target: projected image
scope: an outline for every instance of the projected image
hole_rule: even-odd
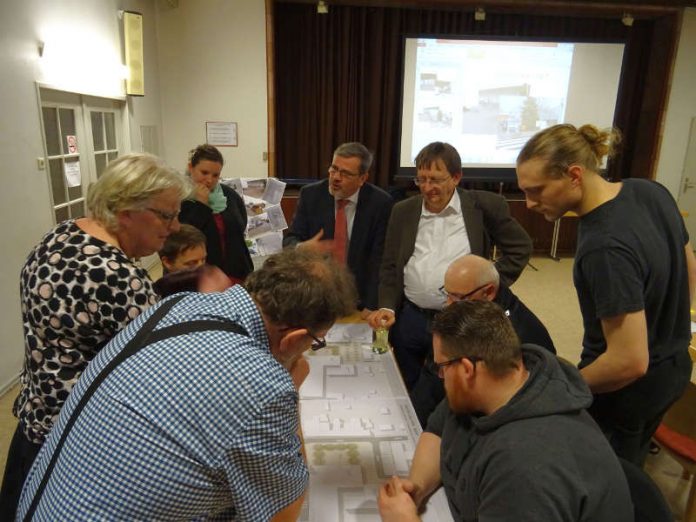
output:
[[[591,121],[603,127],[612,124],[623,50],[623,44],[584,44],[541,42],[513,42],[429,39],[407,39],[402,130],[401,166],[412,166],[413,158],[422,147],[433,141],[446,141],[457,147],[465,166],[513,166],[518,152],[531,135],[542,129],[560,122],[572,122],[580,116],[579,124]],[[601,80],[597,80],[597,70],[603,70]]]

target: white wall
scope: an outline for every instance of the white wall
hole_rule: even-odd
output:
[[[205,142],[205,121],[232,121],[238,124],[238,147],[220,147],[225,160],[224,177],[267,177],[267,164],[263,159],[263,153],[267,151],[268,136],[267,109],[265,4],[263,0],[178,0],[177,7],[167,9],[166,2],[160,2],[158,23],[160,75],[164,138],[164,156],[168,163],[183,170],[186,165],[188,151],[197,145]]]
[[[679,44],[673,73],[671,90],[669,96],[657,169],[656,179],[668,188],[674,197],[678,199],[683,166],[688,143],[691,120],[696,116],[696,41],[696,8],[687,8],[684,13]],[[683,209],[695,213],[696,209]]]
[[[204,123],[207,119],[237,121],[239,130],[239,148],[223,149],[227,164],[225,176],[266,177],[267,167],[261,156],[267,149],[265,29],[265,9],[263,0],[60,0],[27,0],[20,2],[0,2],[0,126],[0,163],[3,175],[0,197],[0,220],[4,225],[0,238],[4,253],[0,282],[0,393],[16,378],[23,364],[23,338],[19,297],[19,273],[28,253],[53,224],[47,173],[38,169],[36,159],[43,154],[36,81],[61,89],[107,97],[124,95],[123,83],[118,72],[122,62],[121,23],[117,15],[119,9],[142,12],[144,26],[145,97],[128,99],[130,150],[141,151],[140,125],[150,125],[159,128],[161,154],[174,166],[184,170],[187,150],[205,140]],[[38,43],[44,41],[44,59],[39,60]],[[168,113],[163,126],[162,108]],[[158,24],[163,34],[158,38]]]
[[[155,32],[154,6],[151,0],[25,0],[20,2],[0,1],[0,127],[0,164],[2,168],[2,181],[0,195],[0,221],[3,225],[0,240],[3,252],[0,284],[0,392],[18,376],[22,366],[24,348],[19,297],[19,273],[28,253],[53,224],[48,184],[47,171],[37,170],[37,158],[43,156],[40,116],[35,82],[44,82],[63,89],[106,96],[124,95],[123,83],[112,66],[121,63],[120,24],[117,15],[119,8],[143,12],[146,33]],[[156,90],[145,84],[149,95],[133,104],[133,126],[140,126],[139,112],[147,115],[143,123],[161,126],[160,105]],[[145,54],[146,67],[154,66],[146,81],[156,76],[156,56],[154,40],[147,35]],[[44,60],[39,61],[38,44],[45,41]],[[64,60],[59,68],[51,67],[55,60]]]

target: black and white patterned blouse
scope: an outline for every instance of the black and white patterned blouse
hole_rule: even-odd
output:
[[[25,341],[25,361],[20,392],[14,406],[14,413],[19,419],[23,431],[31,442],[42,443],[49,431],[74,384],[87,364],[106,343],[131,320],[156,301],[156,295],[146,271],[134,265],[121,250],[82,231],[72,219],[59,224],[45,236],[30,254],[21,272],[20,291]]]

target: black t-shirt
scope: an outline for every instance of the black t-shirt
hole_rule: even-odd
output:
[[[684,248],[689,239],[682,218],[670,193],[658,183],[640,179],[623,180],[623,186],[616,197],[581,217],[578,230],[578,244],[574,267],[574,279],[584,323],[583,351],[580,366],[587,366],[607,349],[601,326],[601,319],[645,310],[648,332],[648,342],[651,366],[688,348],[690,336],[689,297],[688,276]]]

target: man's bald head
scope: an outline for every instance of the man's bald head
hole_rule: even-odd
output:
[[[476,255],[470,254],[461,257],[452,262],[445,273],[444,288],[448,295],[448,303],[461,300],[492,300],[496,297],[499,286],[499,275],[493,263],[485,258]]]

